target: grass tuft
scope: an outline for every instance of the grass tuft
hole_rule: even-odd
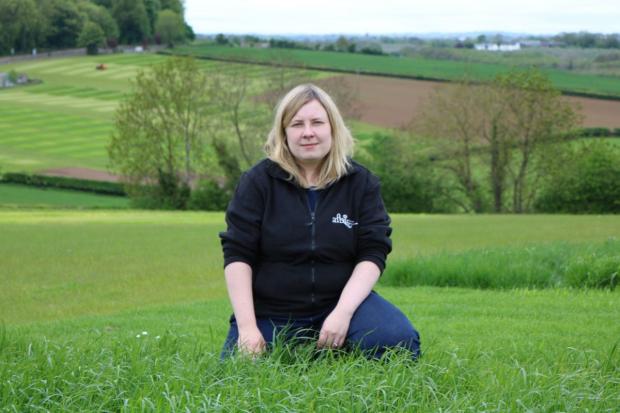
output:
[[[447,252],[415,258],[395,260],[391,262],[381,280],[384,285],[401,286],[425,285],[434,286],[454,286],[486,289],[491,288],[507,289],[514,288],[548,288],[559,287],[616,289],[620,275],[620,240],[613,237],[602,243],[570,244],[562,242],[543,245],[476,249],[463,252]]]

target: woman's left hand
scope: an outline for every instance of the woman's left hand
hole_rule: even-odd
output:
[[[328,347],[339,348],[344,344],[348,332],[350,321],[352,316],[343,311],[339,311],[336,307],[328,316],[324,321],[318,338],[317,346],[321,348],[325,347],[330,348]]]

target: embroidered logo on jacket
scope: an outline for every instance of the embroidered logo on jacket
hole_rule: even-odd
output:
[[[337,224],[341,223],[345,225],[347,228],[351,229],[354,225],[358,225],[358,223],[353,221],[353,220],[348,219],[348,215],[346,214],[341,215],[339,212],[335,217],[332,218],[332,223],[336,223]]]

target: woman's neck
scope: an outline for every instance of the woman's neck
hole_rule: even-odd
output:
[[[309,187],[316,186],[318,182],[320,167],[320,162],[315,164],[300,164],[302,173],[306,183]]]

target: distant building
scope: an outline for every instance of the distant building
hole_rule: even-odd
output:
[[[475,50],[494,51],[502,52],[509,51],[516,51],[521,49],[521,43],[510,44],[506,44],[484,43],[476,44],[474,46]]]
[[[12,79],[11,73],[0,72],[0,88],[8,88],[12,87],[16,85],[21,85],[29,83],[30,80],[27,75],[23,73],[18,75]]]

